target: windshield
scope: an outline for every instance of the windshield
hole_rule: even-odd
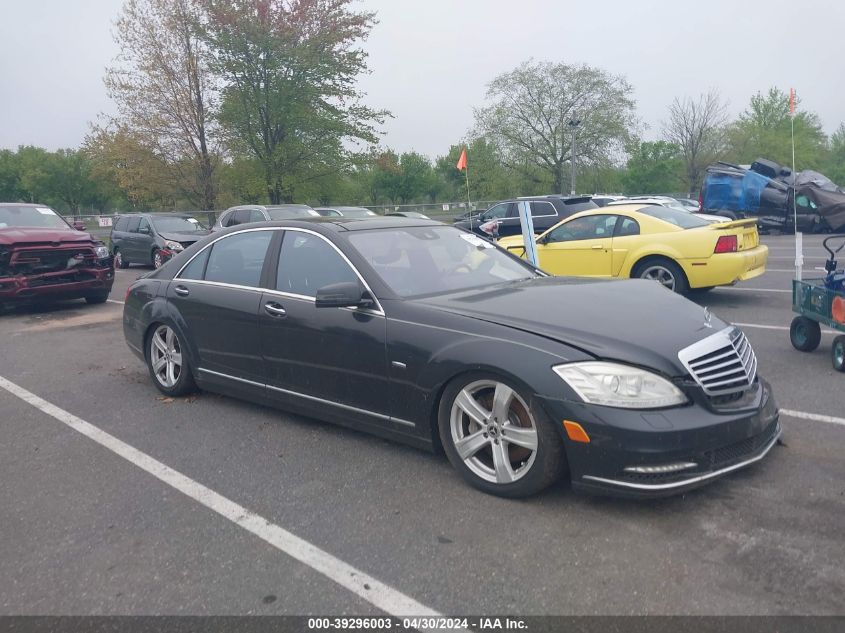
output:
[[[710,222],[695,215],[685,210],[677,210],[676,208],[653,205],[640,208],[637,212],[654,217],[684,229],[694,228],[708,226]]]
[[[319,213],[307,206],[296,207],[295,205],[290,207],[268,207],[266,210],[271,220],[279,220],[300,217],[306,217],[319,216]]]
[[[200,231],[206,230],[199,221],[193,218],[179,217],[163,217],[157,218],[153,217],[152,221],[158,233],[170,232],[181,233],[188,233]]]
[[[363,208],[358,208],[351,207],[347,208],[341,208],[340,211],[344,217],[367,217],[376,216],[377,214],[369,209]]]
[[[54,211],[47,207],[13,206],[2,206],[0,209],[0,228],[15,227],[47,228],[58,229],[70,229],[70,226]]]
[[[533,269],[484,239],[456,228],[444,226],[440,227],[409,227],[349,232],[348,239],[392,290],[402,297],[439,293],[489,285],[537,276]]]

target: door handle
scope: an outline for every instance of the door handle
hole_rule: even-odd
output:
[[[604,247],[601,245],[594,245],[590,248],[592,248],[592,250],[603,250]]]
[[[191,293],[190,292],[186,287],[179,285],[174,288],[174,292],[178,295],[183,296],[187,296]]]
[[[280,304],[273,302],[269,302],[264,305],[265,311],[272,316],[278,317],[282,317],[286,316],[286,311]]]

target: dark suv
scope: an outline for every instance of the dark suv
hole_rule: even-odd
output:
[[[158,268],[176,254],[194,243],[209,232],[200,222],[188,214],[166,213],[150,213],[146,214],[126,214],[119,217],[112,228],[111,237],[112,252],[114,256],[115,267],[125,269],[132,263],[151,265]]]
[[[108,248],[89,234],[70,225],[52,209],[44,205],[17,203],[0,203],[0,309],[5,304],[50,300],[84,298],[90,303],[102,303],[106,301],[114,281],[114,270]]]
[[[489,234],[481,230],[481,226],[494,220],[498,220],[498,236],[503,237],[522,233],[518,209],[518,202],[527,201],[530,205],[533,224],[535,233],[542,233],[570,215],[583,211],[598,208],[597,204],[592,201],[590,196],[569,197],[557,195],[531,197],[517,198],[499,202],[477,216],[473,216],[471,220],[466,218],[457,220],[454,225],[461,228],[469,229],[482,236],[489,238]]]
[[[217,231],[237,225],[256,222],[273,221],[294,218],[320,217],[319,213],[310,206],[302,204],[283,204],[274,206],[256,205],[243,205],[232,207],[221,213],[212,227],[211,231]]]

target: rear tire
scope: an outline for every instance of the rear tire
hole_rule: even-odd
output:
[[[109,291],[104,291],[96,293],[91,294],[84,296],[87,303],[92,305],[101,304],[105,303],[109,297]]]
[[[821,340],[821,329],[819,323],[803,316],[797,316],[793,320],[790,326],[790,340],[794,348],[803,352],[811,352],[818,348]]]
[[[668,259],[661,257],[656,258],[652,257],[645,260],[637,264],[632,273],[632,277],[652,280],[656,281],[668,289],[680,294],[683,294],[689,291],[689,286],[685,274],[678,264]]]
[[[562,438],[531,397],[502,378],[488,373],[477,372],[463,375],[453,380],[445,389],[439,405],[438,427],[443,448],[451,464],[470,485],[487,493],[503,497],[518,498],[535,494],[557,481],[565,470],[565,450]]]
[[[835,337],[831,349],[831,357],[833,369],[839,372],[845,372],[845,336],[840,335],[840,336]]]

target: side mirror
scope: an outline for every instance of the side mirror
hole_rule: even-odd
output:
[[[315,301],[316,308],[335,307],[359,307],[364,308],[371,307],[375,304],[368,292],[361,287],[360,283],[356,282],[341,282],[322,287],[317,290]]]
[[[85,231],[86,227],[85,223],[80,220],[75,220],[72,222],[72,226],[75,230],[80,231]]]

